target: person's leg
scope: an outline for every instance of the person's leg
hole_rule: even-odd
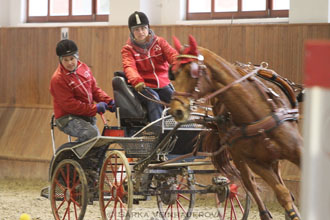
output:
[[[163,108],[162,105],[149,100],[144,97],[140,95],[136,92],[134,90],[134,92],[142,104],[143,104],[147,107],[148,115],[148,120],[151,122],[160,118],[162,113]],[[158,93],[153,90],[154,89],[147,88],[142,91],[142,93],[143,95],[149,97],[149,98],[158,100],[160,99]]]
[[[63,132],[71,136],[79,138],[77,140],[77,142],[82,142],[97,136],[100,134],[96,125],[95,119],[94,118],[91,125],[91,123],[79,118],[75,118],[71,120],[70,120],[67,125],[63,128]]]
[[[172,87],[169,85],[167,86],[166,86],[160,89],[157,89],[157,92],[160,98],[160,100],[164,101],[164,102],[168,103],[170,102],[174,91]]]

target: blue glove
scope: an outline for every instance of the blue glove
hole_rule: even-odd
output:
[[[108,110],[111,112],[115,112],[116,110],[116,105],[114,100],[112,99],[108,104]]]
[[[104,112],[108,109],[108,105],[104,102],[100,102],[96,104],[97,109],[97,113],[101,114],[99,113],[106,113]]]

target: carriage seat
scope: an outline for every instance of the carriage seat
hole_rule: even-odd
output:
[[[130,124],[135,125],[143,125],[147,124],[147,112],[145,108],[141,104],[139,100],[134,95],[132,86],[128,84],[125,74],[122,72],[118,71],[114,73],[114,77],[112,80],[112,84],[115,102],[117,107],[119,107],[119,112],[121,123],[124,125]]]

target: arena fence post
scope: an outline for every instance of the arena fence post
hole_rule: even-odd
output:
[[[305,68],[304,83],[306,88],[304,104],[304,120],[303,127],[304,145],[302,165],[301,208],[302,219],[329,219],[330,192],[329,188],[330,184],[330,154],[330,41],[322,40],[310,40],[305,43],[305,51],[304,64]]]

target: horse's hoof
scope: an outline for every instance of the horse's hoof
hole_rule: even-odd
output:
[[[300,220],[300,219],[295,210],[293,209],[289,209],[291,210],[286,211],[288,216],[291,220]]]
[[[267,209],[259,212],[260,218],[262,220],[272,220],[273,219],[271,214]]]

